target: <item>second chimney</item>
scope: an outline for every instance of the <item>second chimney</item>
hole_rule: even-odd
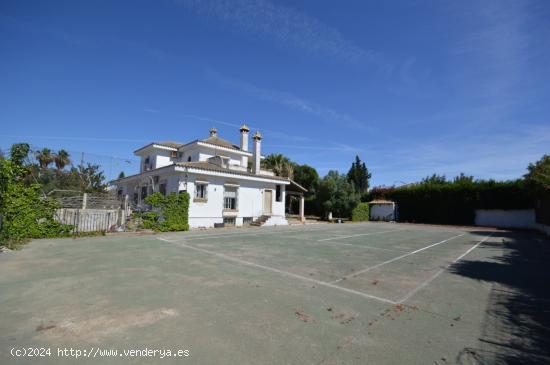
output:
[[[261,141],[262,137],[259,131],[257,131],[253,136],[254,143],[253,160],[253,173],[255,174],[259,174],[260,172],[261,150]]]

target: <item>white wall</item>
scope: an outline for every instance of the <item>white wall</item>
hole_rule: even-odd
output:
[[[146,158],[149,157],[149,162],[151,166],[151,169],[154,169],[166,166],[178,161],[177,157],[175,158],[170,157],[173,151],[161,148],[156,148],[151,146],[136,153],[141,158],[140,163],[140,172],[144,172],[144,163]]]
[[[153,168],[158,168],[170,165],[171,164],[177,159],[175,158],[171,158],[170,155],[171,151],[159,151],[155,154],[157,155],[152,155],[151,158],[154,158]]]
[[[191,155],[192,157],[192,161],[207,161],[208,159],[217,155],[229,157],[230,161],[230,164],[241,165],[241,154],[233,153],[229,151],[223,150],[216,151],[215,149],[201,146],[195,149]],[[190,154],[186,150],[186,156]],[[184,161],[186,162],[187,158],[185,157]]]
[[[236,224],[241,226],[243,217],[251,217],[255,220],[263,214],[263,193],[265,189],[269,189],[273,190],[272,197],[272,216],[276,216],[284,218],[284,185],[282,185],[282,202],[276,202],[276,184],[272,183],[251,181],[210,176],[190,175],[188,176],[187,190],[190,195],[191,201],[189,211],[189,222],[191,227],[213,227],[214,223],[222,223],[224,214],[223,207],[224,183],[239,184],[237,202]],[[194,201],[195,189],[195,180],[208,181],[208,195],[207,202]],[[276,220],[282,224],[284,219]],[[183,182],[179,186],[183,188]]]
[[[395,209],[393,204],[369,204],[370,211],[369,215],[371,220],[377,221],[379,220],[390,221],[395,220]]]
[[[241,179],[237,176],[229,178],[225,177],[188,173],[186,185],[184,173],[172,171],[168,173],[159,174],[159,184],[155,184],[155,191],[158,191],[158,185],[166,181],[166,192],[170,193],[186,189],[190,196],[189,221],[191,227],[213,227],[215,223],[222,223],[224,215],[223,206],[224,184],[228,183],[239,185],[237,199],[237,213],[225,213],[226,216],[236,216],[236,225],[242,225],[244,217],[251,217],[255,220],[263,214],[263,196],[266,189],[272,190],[272,224],[286,224],[285,215],[285,185],[281,185],[281,202],[276,202],[276,183],[256,181]],[[130,201],[133,201],[134,185],[150,185],[150,179],[146,175],[120,184],[124,194],[128,194]],[[196,180],[208,182],[207,202],[194,201]],[[140,194],[141,188],[136,190]]]
[[[516,210],[500,210],[497,209],[493,210],[475,210],[475,225],[480,226],[485,226],[501,228],[522,228],[527,229],[536,227],[535,218],[535,213],[534,209]]]

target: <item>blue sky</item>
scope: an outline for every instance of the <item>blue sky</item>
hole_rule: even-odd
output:
[[[38,146],[66,149],[133,160],[132,150],[152,140],[174,140],[183,142],[207,136],[209,127],[216,126],[222,137],[238,142],[238,126],[244,121],[264,134],[264,153],[281,152],[297,162],[315,166],[322,176],[330,169],[346,172],[357,153],[366,162],[373,175],[371,185],[389,185],[415,181],[433,172],[453,176],[462,172],[481,178],[507,179],[522,176],[528,163],[550,152],[550,4],[545,1],[285,1],[231,0],[209,1],[5,1],[0,2],[0,145],[4,150],[15,142],[26,141]],[[112,176],[122,169],[132,173],[136,163],[118,163],[108,168]]]

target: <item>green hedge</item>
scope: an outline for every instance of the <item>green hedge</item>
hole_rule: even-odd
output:
[[[142,214],[143,223],[144,227],[158,231],[185,231],[189,230],[188,218],[189,202],[189,194],[185,192],[180,194],[172,193],[164,197],[161,193],[157,192],[145,198],[145,203],[149,204],[156,208],[160,208],[160,212],[147,212]]]
[[[470,225],[474,223],[476,209],[527,209],[534,208],[534,203],[522,180],[501,182],[491,181],[480,181],[463,184],[450,182],[441,184],[415,184],[400,188],[386,189],[376,196],[376,192],[368,195],[366,199],[370,200],[374,198],[385,198],[396,202],[398,209],[398,220],[402,221],[422,223],[451,224],[459,224]]]
[[[368,221],[369,219],[369,204],[367,203],[360,203],[353,209],[352,214],[352,221]]]
[[[0,208],[0,214],[2,217],[2,225],[0,231],[0,243],[4,243],[10,248],[16,247],[18,243],[30,238],[44,238],[66,236],[70,233],[72,226],[59,223],[54,218],[55,210],[57,206],[56,202],[51,199],[45,199],[41,197],[39,192],[40,186],[36,184],[26,187],[21,184],[9,184],[3,193]]]

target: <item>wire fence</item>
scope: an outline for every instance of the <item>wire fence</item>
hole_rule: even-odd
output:
[[[92,165],[97,165],[104,175],[107,182],[118,178],[119,174],[122,172],[127,176],[139,172],[140,160],[134,156],[123,156],[123,157],[92,152],[81,151],[72,149],[63,148],[69,155],[70,162],[63,169],[69,169],[73,167]],[[31,150],[29,157],[30,163],[38,163],[36,156],[36,152],[48,147],[54,155],[59,150],[50,146],[30,144]],[[7,158],[12,145],[0,145],[0,154]],[[55,162],[52,162],[50,167],[55,167]]]

